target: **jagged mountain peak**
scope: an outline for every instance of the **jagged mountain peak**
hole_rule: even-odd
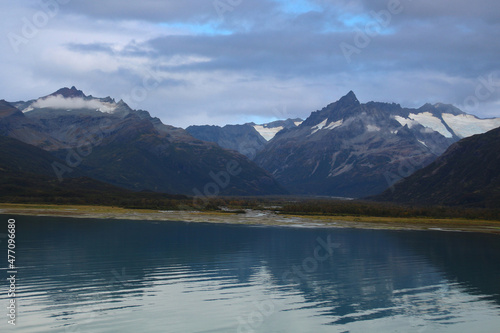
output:
[[[396,133],[398,125],[403,126],[407,125],[409,129],[421,130],[428,133],[435,132],[447,139],[453,139],[453,141],[476,134],[484,133],[500,125],[500,118],[482,119],[464,112],[451,104],[437,103],[433,104],[427,103],[417,109],[409,108],[402,108],[400,104],[377,102],[370,102],[363,104],[358,101],[354,92],[350,91],[349,93],[333,103],[318,111],[312,112],[299,129],[305,131],[309,130],[307,137],[321,136],[332,129],[346,129],[346,124],[364,123],[367,131],[372,132],[376,129],[385,129],[392,133]]]
[[[316,126],[322,123],[321,128],[332,122],[341,121],[355,114],[359,114],[362,109],[361,104],[352,90],[349,93],[342,97],[337,101],[328,105],[324,108],[318,111],[312,112],[310,116],[302,123],[305,126]]]
[[[70,88],[64,87],[49,95],[50,96],[56,96],[60,95],[64,97],[65,98],[72,98],[79,97],[84,98],[87,96],[82,92],[84,91],[79,90],[74,86],[73,86]]]
[[[355,94],[351,89],[345,96],[341,97],[337,103],[339,107],[352,106],[359,105],[360,103]]]
[[[237,152],[220,148],[215,144],[198,140],[189,135],[185,130],[164,124],[157,118],[152,118],[148,111],[131,109],[122,101],[117,103],[111,98],[96,98],[79,92],[75,87],[60,90],[54,94],[25,102],[14,103],[23,107],[24,114],[6,102],[0,102],[0,135],[8,136],[47,150],[64,162],[61,177],[71,177],[70,171],[79,170],[87,176],[115,185],[138,191],[144,190],[171,193],[179,193],[198,196],[202,202],[204,197],[220,194],[232,195],[283,194],[287,192],[265,171]],[[247,126],[257,137],[258,133],[250,126]],[[213,183],[216,189],[209,188],[205,185]]]
[[[459,115],[463,115],[467,114],[458,108],[450,104],[438,103],[437,103],[432,106],[441,113],[446,113],[451,114],[456,116]]]
[[[420,113],[425,112],[429,112],[437,116],[441,115],[442,114],[450,114],[456,116],[461,115],[465,115],[466,113],[451,104],[437,103],[433,104],[427,103],[416,110]]]
[[[117,103],[112,97],[98,98],[91,95],[85,95],[82,90],[78,90],[74,85],[70,88],[64,87],[49,95],[33,100],[26,102],[18,102],[14,105],[19,108],[24,113],[35,111],[41,111],[45,112],[49,111],[52,113],[60,111],[84,112],[89,112],[116,113],[127,114],[133,111],[123,100]]]
[[[326,195],[350,197],[358,197],[382,191],[399,178],[407,176],[400,171],[402,165],[411,165],[412,170],[426,166],[451,145],[461,138],[484,132],[500,125],[500,118],[492,119],[482,119],[469,115],[450,105],[442,104],[427,104],[418,109],[402,108],[399,104],[376,102],[360,103],[351,90],[346,96],[318,111],[313,112],[299,127],[281,132],[260,151],[254,161],[273,175],[293,193]]]

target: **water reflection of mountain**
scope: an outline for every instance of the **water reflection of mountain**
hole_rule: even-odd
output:
[[[188,281],[216,281],[221,288],[264,283],[284,294],[299,293],[304,301],[294,307],[315,309],[329,318],[332,323],[343,323],[408,313],[408,304],[413,306],[411,311],[430,311],[444,316],[451,315],[455,309],[457,293],[443,283],[447,281],[457,290],[477,295],[489,295],[499,304],[500,250],[498,237],[489,235],[430,232],[408,232],[343,229],[321,229],[262,227],[169,222],[145,222],[36,217],[19,217],[17,234],[19,241],[18,264],[22,266],[24,286],[30,285],[30,295],[45,291],[54,302],[65,305],[90,301],[98,295],[100,299],[111,299],[115,302],[142,296],[158,285],[172,283],[184,279]],[[333,253],[321,262],[314,258],[315,249],[320,245],[318,238],[327,243],[329,237],[334,246]],[[258,280],[262,271],[267,273],[265,281]],[[323,257],[327,252],[322,248],[320,253]],[[139,302],[126,306],[142,306]],[[68,315],[60,308],[60,316]]]
[[[396,236],[395,240],[402,246],[406,247],[423,256],[431,263],[436,266],[448,280],[455,281],[464,287],[468,293],[479,295],[490,295],[492,300],[500,304],[500,258],[500,235],[458,232],[424,231],[422,232],[413,232],[411,237]]]

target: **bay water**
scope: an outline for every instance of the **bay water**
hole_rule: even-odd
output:
[[[14,216],[0,215],[0,257],[3,281],[0,287],[1,332],[250,332],[475,332],[498,332],[500,325],[500,235],[458,232],[373,230],[339,228],[279,227],[199,223]],[[9,324],[7,241],[7,222],[10,217],[16,219],[16,326]]]

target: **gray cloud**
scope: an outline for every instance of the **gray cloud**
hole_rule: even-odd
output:
[[[389,0],[331,0],[287,1],[283,0],[235,1],[220,0],[226,10],[218,11],[211,0],[167,1],[148,0],[126,4],[118,0],[86,1],[72,1],[60,5],[58,13],[37,29],[37,33],[19,45],[20,53],[4,52],[0,54],[3,98],[11,100],[32,98],[48,94],[63,86],[75,85],[90,95],[123,98],[134,107],[146,109],[169,124],[184,126],[194,123],[238,123],[296,116],[306,117],[309,113],[335,100],[350,90],[354,90],[361,101],[377,100],[400,103],[404,106],[417,107],[427,102],[452,103],[480,116],[500,116],[500,77],[493,75],[500,70],[497,59],[500,49],[500,3],[483,0],[473,2],[461,0],[450,1],[402,0],[398,12],[387,16]],[[33,20],[34,14],[44,10],[36,0],[30,8],[13,2],[5,5],[5,24],[0,33],[7,37],[14,32],[21,37],[24,22]],[[477,91],[487,77],[494,78],[488,92],[477,98]],[[346,59],[345,45],[349,45],[351,52]],[[147,92],[138,99],[133,92]]]
[[[88,53],[101,52],[111,54],[115,54],[114,50],[113,52],[112,44],[106,43],[98,43],[84,44],[72,43],[68,43],[67,45],[67,49],[75,52]]]
[[[80,15],[84,15],[95,18],[117,20],[138,20],[161,23],[207,23],[212,22],[216,24],[228,25],[233,27],[248,24],[254,24],[260,21],[259,16],[265,17],[271,13],[277,13],[277,6],[275,2],[271,0],[250,1],[246,0],[188,0],[178,1],[172,0],[168,1],[158,0],[144,0],[137,2],[130,2],[126,4],[119,0],[104,0],[102,1],[71,1],[67,6],[67,10]]]
[[[73,1],[68,4],[68,10],[78,14],[81,14],[96,18],[119,20],[125,19],[130,20],[142,20],[158,22],[173,21],[206,21],[212,17],[215,13],[213,6],[211,1],[197,0],[173,1],[146,0],[130,2],[126,4],[119,0],[105,0],[101,1]]]

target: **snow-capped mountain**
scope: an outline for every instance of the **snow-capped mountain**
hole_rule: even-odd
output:
[[[273,138],[280,130],[296,127],[302,123],[302,119],[287,119],[264,124],[247,123],[242,125],[227,125],[223,127],[206,125],[202,126],[190,126],[185,130],[196,138],[204,141],[213,142],[224,148],[237,151],[251,159],[255,158],[256,154],[263,149],[267,142]]]
[[[267,141],[269,141],[274,138],[274,136],[282,130],[291,128],[299,126],[304,120],[297,118],[295,119],[279,120],[272,122],[264,124],[257,125],[252,123],[252,127]]]
[[[398,121],[403,126],[407,125],[411,128],[416,125],[421,125],[426,128],[431,129],[439,133],[446,138],[457,138],[462,139],[474,135],[484,133],[500,126],[500,118],[480,119],[473,115],[467,114],[451,105],[438,103],[434,105],[427,104],[414,112],[409,111],[402,116],[398,115],[394,115],[394,119]]]
[[[220,194],[243,195],[274,194],[286,193],[282,187],[265,171],[240,154],[194,138],[183,129],[163,124],[158,118],[151,117],[147,111],[133,110],[123,101],[117,102],[110,97],[102,98],[87,96],[81,91],[74,87],[61,89],[50,95],[25,102],[10,103],[0,100],[0,135],[8,136],[38,147],[50,152],[67,164],[59,165],[55,173],[70,177],[74,171],[104,182],[130,189],[202,196],[208,196]]]
[[[345,197],[363,197],[379,193],[398,180],[431,163],[452,144],[462,138],[500,126],[500,118],[490,119],[482,119],[469,115],[450,105],[439,104],[433,105],[427,104],[418,109],[403,108],[397,104],[370,102],[362,105],[352,91],[345,96],[321,110],[314,112],[299,126],[277,134],[255,158],[255,162],[271,173],[279,181],[293,193],[326,195]]]
[[[132,110],[121,99],[118,103],[110,97],[102,98],[98,98],[91,96],[87,96],[80,90],[73,86],[70,88],[62,88],[55,92],[47,96],[25,102],[18,102],[12,103],[13,105],[24,113],[34,111],[38,111],[46,109],[50,110],[54,115],[55,111],[70,111],[73,113],[87,113],[96,111],[99,112],[112,114],[116,113],[129,114]]]

